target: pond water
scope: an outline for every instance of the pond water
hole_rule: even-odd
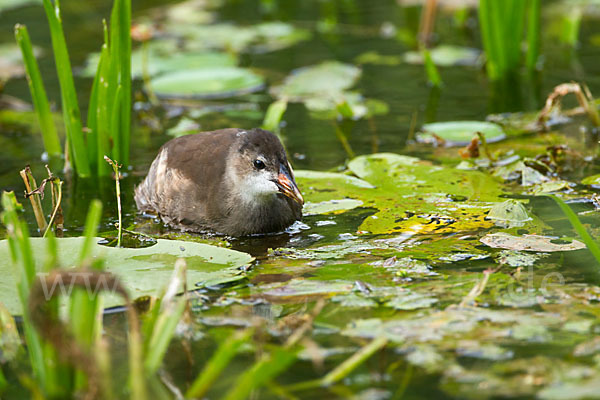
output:
[[[461,159],[457,148],[435,148],[410,141],[411,132],[429,122],[484,120],[491,114],[538,112],[555,85],[575,80],[587,83],[592,94],[600,94],[599,33],[594,13],[583,19],[576,49],[553,38],[550,28],[543,31],[543,70],[533,75],[524,72],[504,83],[490,83],[481,65],[440,67],[444,87],[430,87],[423,66],[405,63],[401,56],[414,49],[407,38],[418,24],[419,8],[385,0],[302,1],[206,0],[206,10],[213,22],[246,27],[269,21],[282,21],[309,32],[305,39],[278,49],[246,47],[234,52],[240,66],[255,71],[267,81],[264,90],[225,99],[149,106],[144,95],[136,94],[131,168],[121,181],[124,227],[153,236],[228,246],[257,258],[240,282],[204,288],[193,302],[192,340],[175,341],[164,365],[176,387],[187,388],[224,334],[260,318],[266,331],[255,346],[283,342],[302,315],[312,309],[319,298],[327,299],[298,360],[269,387],[256,393],[254,398],[357,398],[361,399],[531,397],[554,398],[585,397],[600,387],[598,301],[600,294],[598,264],[587,250],[548,253],[502,252],[478,242],[483,235],[503,230],[516,236],[529,233],[571,238],[577,235],[551,199],[534,197],[514,181],[506,183],[482,169],[481,177],[454,169]],[[300,224],[282,234],[238,239],[172,232],[156,221],[137,215],[132,190],[142,179],[160,146],[173,137],[165,134],[184,118],[193,119],[198,130],[260,126],[272,98],[270,90],[295,69],[328,60],[361,66],[362,74],[351,90],[386,104],[387,112],[348,122],[316,115],[302,103],[288,103],[280,132],[295,170],[342,172],[347,166],[353,174],[378,187],[379,192],[366,195],[354,186],[298,172],[301,189],[312,203],[348,197],[361,200],[362,207],[306,216]],[[582,178],[600,172],[590,157],[597,153],[593,131],[584,117],[578,117],[547,134],[516,135],[491,146],[491,151],[530,157],[545,153],[548,146],[569,143],[577,160],[554,175],[578,184],[564,193],[595,238],[598,232],[595,189],[579,184]],[[30,163],[36,177],[44,177],[43,144],[31,113],[13,114],[0,110],[0,188],[20,193],[24,190],[18,171]],[[114,238],[117,218],[113,180],[87,180],[65,177],[63,204],[66,236],[80,236],[90,200],[100,198],[104,204],[100,235]],[[99,20],[110,13],[108,1],[62,1],[63,17],[73,65],[82,70],[89,54],[98,50],[102,40]],[[16,21],[28,25],[34,43],[44,52],[39,60],[50,99],[59,104],[60,94],[42,7],[32,5],[0,12],[0,43],[12,42],[12,28]],[[299,389],[292,385],[321,377],[375,337],[386,336],[390,343],[345,379],[328,388]],[[464,24],[457,25],[457,13],[439,12],[435,43],[481,49],[475,9],[470,11]],[[522,199],[533,220],[504,229],[483,218],[491,206],[510,197]],[[254,355],[247,351],[232,361],[225,375],[209,391],[210,398],[220,397],[254,361]],[[442,195],[470,197],[460,218],[444,199],[440,210],[408,197],[416,195],[426,198]],[[383,159],[383,169],[370,158],[353,157],[387,152],[416,157],[443,166],[442,173],[423,161],[415,167],[402,164],[407,160]],[[134,20],[148,21],[165,2],[134,1]],[[27,83],[22,77],[7,81],[2,93],[30,102]],[[116,350],[124,346],[122,315],[105,317]],[[80,76],[76,80],[82,105],[88,97],[92,79]],[[556,17],[551,8],[562,2],[544,2],[544,24],[551,25]],[[494,270],[480,294],[468,295],[488,270]],[[366,62],[365,52],[388,56],[388,62]],[[418,181],[386,186],[386,181],[410,175]],[[37,229],[28,204],[26,217],[31,233]],[[467,186],[446,190],[455,180]],[[125,356],[116,351],[113,362]],[[43,203],[50,210],[50,198]]]

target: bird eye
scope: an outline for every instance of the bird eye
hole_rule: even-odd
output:
[[[265,168],[266,167],[264,162],[261,160],[257,159],[255,160],[254,160],[253,164],[256,169],[261,170]]]

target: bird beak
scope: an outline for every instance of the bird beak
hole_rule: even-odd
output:
[[[278,177],[275,182],[278,187],[280,192],[287,197],[293,200],[302,206],[304,204],[304,200],[291,174],[286,166],[282,164],[280,167]]]

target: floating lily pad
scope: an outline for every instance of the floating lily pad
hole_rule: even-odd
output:
[[[380,100],[364,97],[358,93],[354,92],[343,92],[335,99],[324,97],[314,97],[306,99],[304,103],[307,109],[311,112],[311,116],[317,119],[325,119],[330,120],[335,118],[339,115],[338,104],[344,104],[348,106],[351,112],[351,116],[347,117],[355,120],[376,115],[383,115],[389,113],[389,106],[384,102]]]
[[[184,48],[189,51],[195,50],[214,49],[226,50],[235,53],[239,53],[245,51],[258,52],[258,53],[283,49],[311,37],[310,32],[279,21],[266,22],[248,26],[239,26],[227,23],[215,24],[183,24],[177,21],[167,22],[165,27],[170,33],[180,36],[184,39]]]
[[[150,85],[155,94],[160,97],[167,98],[225,98],[250,93],[259,90],[264,86],[264,82],[262,78],[249,70],[235,67],[224,67],[222,68],[204,68],[173,72],[165,74],[151,80]]]
[[[386,307],[391,307],[395,309],[402,310],[412,310],[422,308],[426,308],[438,302],[438,299],[425,295],[418,293],[409,293],[403,296],[398,296],[385,303]]]
[[[348,90],[354,85],[361,75],[361,69],[353,65],[341,63],[336,61],[325,61],[320,64],[296,69],[287,77],[281,85],[270,88],[272,96],[292,102],[301,102],[310,110],[315,118],[330,119],[337,117],[339,113],[339,106],[344,105],[351,115],[344,115],[344,117],[355,119],[376,115],[385,114],[389,111],[388,105],[380,100],[364,98],[360,93]]]
[[[155,41],[149,47],[147,56],[144,55],[142,49],[138,49],[132,52],[131,62],[132,76],[136,78],[142,78],[144,73],[144,63],[147,63],[146,67],[148,75],[152,77],[169,72],[182,71],[193,69],[208,68],[234,67],[237,63],[236,57],[228,53],[212,52],[205,52],[183,53],[178,52],[173,54],[171,50],[167,51],[159,45],[164,41]],[[97,66],[99,61],[99,53],[94,53],[89,56],[82,74],[85,76],[93,77],[96,73]],[[166,42],[172,49],[176,49],[176,45],[170,41]],[[148,60],[143,60],[146,56]]]
[[[243,278],[238,267],[249,264],[253,259],[249,254],[205,244],[179,241],[159,240],[154,246],[136,249],[107,247],[99,245],[94,246],[93,253],[95,257],[102,257],[105,262],[105,269],[119,277],[133,298],[149,295],[157,296],[160,290],[170,278],[175,262],[178,258],[184,258],[187,264],[187,278],[188,288],[193,289],[199,287],[219,284],[238,280]],[[0,300],[12,314],[20,314],[21,310],[7,241],[3,239],[0,243],[0,268],[3,278],[0,284]],[[61,239],[57,241],[60,264],[67,267],[76,265],[84,237]],[[32,252],[39,269],[43,265],[46,255],[46,240],[41,238],[31,238]],[[110,295],[105,297],[104,306],[109,307],[122,304],[122,298]]]
[[[596,175],[588,176],[581,181],[581,183],[585,185],[596,186],[600,186],[600,174]]]
[[[451,122],[444,122],[427,124],[422,127],[422,132],[418,133],[416,137],[419,142],[431,144],[438,143],[440,138],[444,141],[446,146],[450,147],[467,145],[475,137],[477,132],[481,132],[485,137],[488,143],[497,142],[506,138],[506,135],[501,126],[490,122],[476,121],[455,121]]]
[[[190,118],[184,117],[173,127],[167,130],[167,134],[171,136],[177,137],[191,134],[196,133],[200,131],[200,124]]]
[[[263,291],[256,296],[268,298],[271,301],[284,299],[293,300],[294,298],[300,300],[313,296],[332,296],[341,293],[348,293],[352,288],[352,283],[344,281],[322,281],[316,280],[294,279],[283,285],[279,284],[263,285]]]
[[[17,44],[0,44],[0,82],[13,78],[24,76],[25,72],[25,69],[20,49]],[[36,48],[34,48],[34,52],[37,56],[40,51]],[[2,8],[0,4],[0,12]]]
[[[42,4],[42,0],[4,0],[0,1],[0,13],[7,10],[33,5],[40,5]]]
[[[324,214],[350,210],[363,205],[363,201],[352,199],[340,199],[338,200],[332,200],[324,201],[317,203],[308,202],[304,204],[303,213],[305,215]]]
[[[441,45],[429,50],[432,60],[435,65],[444,67],[457,66],[475,66],[480,62],[481,53],[478,49],[449,45]],[[410,64],[424,64],[422,53],[417,51],[411,51],[404,54],[404,61]]]
[[[396,55],[383,55],[379,53],[372,51],[367,52],[363,53],[356,57],[355,60],[358,64],[370,64],[391,66],[395,66],[401,64],[403,60],[402,56]]]
[[[560,243],[556,238],[538,235],[531,235],[515,236],[502,232],[487,235],[481,238],[481,242],[491,247],[511,250],[545,252],[568,251],[578,250],[586,248],[585,244],[577,240],[573,240],[569,242]]]
[[[360,156],[348,162],[348,167],[354,174],[376,186],[377,190],[365,204],[380,209],[378,213],[364,221],[359,230],[375,233],[405,232],[410,229],[415,233],[442,233],[441,227],[447,232],[474,230],[493,225],[490,221],[485,221],[485,215],[491,206],[490,202],[498,202],[502,193],[500,185],[484,174],[476,171],[464,171],[433,165],[415,158],[388,153],[380,153],[367,156]]]
[[[342,93],[353,86],[361,75],[361,69],[355,66],[334,61],[327,61],[314,66],[304,67],[293,71],[284,81],[282,85],[273,87],[270,92],[275,96],[280,98],[285,97],[290,101],[301,102],[309,99],[322,97],[335,100],[336,98],[341,97]]]

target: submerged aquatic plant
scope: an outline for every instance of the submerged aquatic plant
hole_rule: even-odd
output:
[[[108,176],[111,170],[103,161],[103,155],[108,154],[114,159],[121,160],[126,166],[129,162],[131,111],[131,39],[130,35],[131,15],[131,0],[114,0],[110,24],[110,35],[105,23],[104,32],[104,43],[89,103],[87,130],[83,126],[68,51],[62,25],[59,1],[44,0],[43,4],[49,24],[56,67],[61,91],[63,118],[65,126],[68,159],[73,161],[72,167],[79,177],[88,177],[93,175]],[[33,54],[26,27],[18,24],[15,28],[15,35],[23,54],[31,93],[42,130],[46,151],[51,155],[60,154],[60,144],[52,120],[39,68]]]

